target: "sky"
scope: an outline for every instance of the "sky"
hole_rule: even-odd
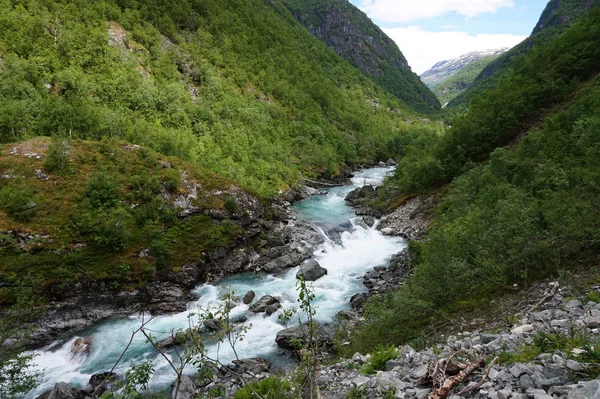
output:
[[[530,35],[546,5],[549,0],[349,0],[363,11],[394,40],[407,59],[414,72],[420,75],[439,61],[458,57],[469,52],[515,46]]]

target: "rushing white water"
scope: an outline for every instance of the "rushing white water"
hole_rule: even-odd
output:
[[[312,197],[294,206],[300,218],[312,222],[326,232],[336,226],[346,226],[340,237],[333,241],[327,237],[326,241],[313,256],[329,273],[313,283],[316,298],[317,320],[324,323],[331,322],[338,311],[349,308],[349,298],[356,293],[366,291],[361,278],[363,274],[376,266],[385,265],[392,255],[402,250],[406,245],[403,239],[383,236],[374,228],[366,228],[345,203],[344,198],[350,191],[365,184],[379,184],[392,168],[374,168],[357,172],[350,185],[329,189],[327,195]],[[128,343],[132,334],[149,315],[137,315],[129,317],[104,321],[80,332],[79,336],[92,335],[92,349],[90,355],[74,358],[70,353],[75,337],[67,341],[56,342],[51,346],[35,352],[35,369],[42,372],[41,385],[28,397],[33,398],[62,380],[78,387],[84,387],[92,374],[110,370]],[[222,280],[217,285],[203,284],[194,289],[198,300],[189,304],[187,312],[157,317],[146,326],[158,340],[168,336],[171,330],[188,327],[190,313],[197,311],[198,307],[207,308],[218,305],[221,287],[230,287],[240,296],[251,289],[260,297],[267,294],[281,298],[284,308],[298,307],[295,274],[299,268],[293,268],[279,275],[242,274]],[[278,321],[277,315],[253,314],[247,312],[249,306],[241,304],[232,309],[232,317],[245,314],[248,318],[247,325],[251,326],[244,339],[235,346],[240,358],[255,357],[268,358],[278,365],[283,366],[292,360],[278,354],[278,349],[274,339],[278,331],[284,328]],[[150,385],[158,388],[165,387],[173,381],[174,375],[166,362],[141,335],[137,335],[116,370],[120,374],[124,373],[130,365],[149,359],[153,362],[155,373]],[[231,349],[226,346],[208,345],[209,356],[228,362],[235,358]]]

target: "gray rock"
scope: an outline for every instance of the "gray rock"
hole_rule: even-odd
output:
[[[256,375],[264,372],[268,372],[271,366],[271,362],[265,359],[259,358],[248,358],[246,359],[234,360],[233,362],[238,368],[244,372],[249,372]]]
[[[289,328],[279,331],[276,336],[275,341],[279,347],[287,349],[297,349],[296,343],[303,344],[309,335],[309,329],[307,325],[302,325]],[[332,345],[332,337],[326,332],[324,328],[318,325],[315,328],[316,339],[318,343],[329,346]]]
[[[362,307],[368,298],[368,295],[364,293],[357,293],[351,297],[350,301],[352,309],[358,309],[362,308]]]
[[[279,304],[279,301],[275,298],[269,295],[264,295],[266,296],[261,297],[257,302],[250,306],[250,311],[257,313],[265,312],[267,307],[271,305]]]
[[[309,260],[302,265],[296,276],[298,278],[304,278],[305,281],[314,281],[327,274],[327,270],[325,268],[321,267],[319,263],[315,260]]]
[[[570,310],[576,308],[581,308],[582,306],[581,302],[578,300],[572,300],[568,302],[567,302],[565,306],[566,309]]]
[[[256,296],[255,292],[251,290],[244,295],[243,299],[243,303],[247,305],[251,303],[254,299]]]
[[[600,317],[588,316],[586,317],[585,317],[583,321],[588,328],[596,328],[600,327]]]
[[[585,382],[581,382],[572,389],[567,396],[568,399],[600,399],[600,380],[596,379],[596,380]]]
[[[370,380],[370,378],[366,376],[362,375],[359,375],[351,380],[352,384],[356,386],[357,387],[359,387],[369,382]]]
[[[525,374],[519,378],[519,385],[522,390],[525,391],[534,387],[534,384],[532,379],[529,375]]]
[[[518,378],[523,375],[526,374],[531,373],[531,370],[529,366],[522,363],[515,363],[509,370],[513,377]]]
[[[59,382],[49,391],[46,392],[39,396],[38,395],[38,399],[83,399],[84,395],[82,391],[72,387],[68,384],[64,382]]]
[[[270,305],[265,308],[265,312],[267,315],[271,315],[276,312],[280,307],[281,309],[281,305],[278,301],[276,304]]]
[[[103,373],[95,374],[91,376],[87,386],[84,388],[84,392],[90,395],[99,396],[106,392],[113,392],[118,390],[118,386],[114,383],[117,381],[117,374],[108,372]]]
[[[372,216],[366,215],[362,217],[362,219],[366,226],[371,227],[375,224],[375,220]]]
[[[178,381],[173,382],[172,387],[171,398],[184,399],[194,399],[196,396],[197,386],[190,377],[186,375],[182,375],[178,385],[177,383]]]

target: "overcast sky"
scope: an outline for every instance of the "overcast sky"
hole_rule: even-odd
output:
[[[533,29],[547,3],[547,0],[349,0],[362,10],[396,42],[411,66],[414,72],[421,74],[439,61],[457,57],[468,52],[508,47],[512,47],[527,37]]]

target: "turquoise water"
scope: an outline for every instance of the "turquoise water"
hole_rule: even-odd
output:
[[[357,172],[350,185],[328,189],[328,195],[312,197],[293,205],[300,219],[312,222],[325,231],[335,226],[346,225],[348,229],[334,242],[324,234],[325,242],[312,256],[329,271],[327,275],[313,283],[316,296],[317,320],[323,323],[331,322],[338,311],[349,308],[349,298],[356,293],[366,291],[361,278],[364,273],[379,265],[385,265],[393,255],[401,251],[407,244],[400,238],[383,236],[374,228],[366,228],[360,223],[353,210],[345,204],[344,197],[352,190],[365,184],[379,184],[392,168],[374,168]],[[133,315],[129,317],[104,321],[95,325],[66,341],[55,342],[52,346],[35,352],[35,369],[42,371],[42,384],[28,397],[32,399],[61,380],[80,387],[84,387],[92,374],[110,370],[126,346],[132,334],[150,315]],[[296,276],[297,268],[292,268],[278,275],[256,274],[243,274],[227,278],[216,284],[201,284],[194,290],[198,300],[188,305],[188,311],[172,315],[158,316],[147,326],[158,339],[167,337],[173,329],[189,327],[189,315],[196,312],[199,306],[205,309],[218,306],[223,287],[231,287],[239,296],[251,289],[256,292],[258,298],[267,294],[279,297],[285,308],[297,307]],[[261,357],[271,359],[275,365],[284,367],[294,361],[280,354],[274,340],[278,331],[284,328],[278,321],[277,315],[253,314],[248,313],[248,306],[241,304],[232,309],[232,317],[247,315],[249,329],[244,340],[235,346],[240,358]],[[164,388],[174,380],[174,375],[167,363],[141,335],[136,337],[115,372],[123,374],[130,365],[150,358],[156,371],[151,383],[156,388]],[[92,335],[92,349],[90,355],[75,358],[71,357],[71,347],[77,336]],[[235,358],[232,349],[224,345],[206,345],[210,356],[227,363]]]

